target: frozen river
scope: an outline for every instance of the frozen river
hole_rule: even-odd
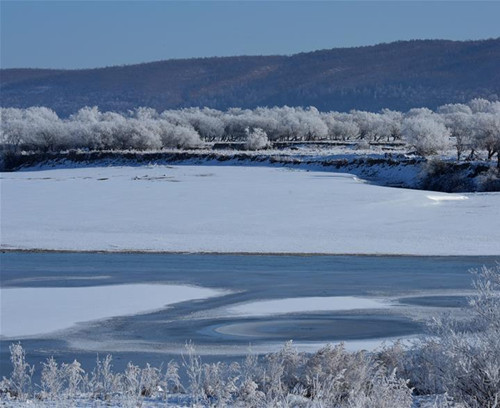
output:
[[[158,363],[180,355],[186,341],[193,341],[202,355],[209,359],[222,359],[244,355],[250,346],[254,352],[269,352],[292,338],[301,350],[312,350],[327,342],[345,341],[349,348],[373,348],[384,339],[411,336],[422,332],[422,319],[446,309],[453,310],[464,304],[464,297],[470,294],[471,277],[467,270],[484,265],[493,265],[498,257],[390,257],[350,256],[271,256],[64,253],[2,253],[1,296],[2,307],[1,375],[8,374],[8,344],[20,340],[26,349],[30,362],[37,363],[52,355],[62,362],[75,358],[91,366],[97,354],[113,353],[117,369],[129,361]]]
[[[125,166],[102,167],[28,169],[11,173],[1,173],[2,249],[92,251],[124,252],[129,251],[186,252],[206,253],[345,254],[459,256],[498,255],[500,238],[500,193],[449,194],[371,185],[350,174],[301,170],[279,167],[196,165],[162,166]]]

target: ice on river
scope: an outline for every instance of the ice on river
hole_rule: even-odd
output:
[[[235,305],[228,308],[227,312],[231,315],[250,317],[251,316],[265,316],[281,314],[330,311],[342,311],[372,309],[384,309],[390,307],[390,303],[382,300],[356,297],[350,296],[335,296],[333,297],[304,297],[266,300],[244,303]]]
[[[68,328],[79,322],[83,322],[117,316],[136,314],[159,309],[175,303],[221,295],[225,293],[224,291],[185,285],[141,284],[127,284],[84,287],[0,288],[1,310],[0,336],[7,338],[17,338],[42,334]]]

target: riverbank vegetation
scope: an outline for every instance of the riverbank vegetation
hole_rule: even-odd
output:
[[[426,108],[412,109],[407,112],[384,110],[378,113],[354,110],[348,113],[332,112],[320,112],[315,107],[303,108],[283,107],[247,109],[232,108],[224,112],[213,109],[191,108],[158,112],[149,108],[139,108],[124,114],[113,112],[102,112],[96,107],[85,107],[66,118],[59,118],[55,112],[45,107],[33,107],[25,109],[1,108],[1,143],[4,151],[56,152],[77,149],[92,151],[113,150],[159,150],[167,148],[178,148],[183,149],[201,147],[218,142],[237,142],[241,149],[253,150],[269,148],[278,143],[329,141],[355,143],[357,148],[369,148],[371,144],[390,143],[400,145],[403,150],[427,157],[453,149],[457,160],[471,160],[484,156],[488,161],[497,156],[500,167],[500,102],[492,102],[482,99],[475,99],[466,104],[450,104],[439,107],[435,112]]]

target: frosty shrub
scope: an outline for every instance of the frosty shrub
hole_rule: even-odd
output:
[[[477,189],[483,190],[482,184],[488,184],[485,180],[485,175],[480,176],[475,179],[471,177],[466,177],[466,173],[457,168],[456,164],[448,161],[444,161],[436,157],[434,157],[427,160],[421,169],[420,176],[420,188],[432,190],[436,190],[446,192],[454,192],[473,191]],[[497,169],[492,169],[495,174]]]
[[[123,374],[118,376],[116,380],[120,387],[119,394],[128,401],[135,401],[136,406],[143,397],[149,398],[154,397],[164,397],[166,391],[167,385],[166,379],[163,375],[160,368],[151,367],[148,363],[143,369],[129,362]],[[116,383],[114,387],[119,387]]]
[[[240,368],[238,364],[234,363],[229,365],[221,362],[203,365],[203,391],[209,403],[219,406],[229,406],[237,393],[238,389]]]
[[[492,268],[483,267],[478,270],[473,270],[475,295],[469,298],[468,320],[457,320],[446,316],[442,318],[434,318],[430,324],[430,335],[419,342],[411,350],[406,350],[397,344],[383,351],[380,357],[386,366],[398,368],[399,373],[410,379],[410,383],[418,394],[446,394],[459,406],[471,408],[498,408],[500,404],[500,265]]]
[[[77,397],[84,393],[85,389],[84,388],[87,382],[87,377],[84,376],[85,372],[82,368],[80,363],[76,359],[70,364],[64,364],[62,365],[64,372],[63,374],[65,378],[66,392],[64,393],[66,397],[73,398]]]
[[[269,146],[269,140],[267,136],[266,132],[259,128],[257,128],[252,131],[247,130],[247,137],[245,143],[245,148],[248,150],[256,150],[263,149]]]
[[[92,373],[89,383],[89,388],[93,399],[106,401],[110,401],[114,395],[118,392],[118,385],[120,380],[119,375],[112,372],[112,355],[107,355],[102,361],[97,356],[96,366]]]
[[[370,148],[370,144],[367,140],[363,139],[356,143],[355,148],[357,150],[369,150]]]
[[[41,388],[42,390],[39,395],[39,399],[50,399],[52,400],[60,398],[64,385],[65,376],[63,367],[59,367],[58,364],[53,357],[50,357],[43,365],[41,376]]]
[[[24,351],[19,343],[11,347],[12,361],[16,366],[10,379],[4,379],[1,385],[1,400],[22,401],[37,399],[44,406],[114,406],[118,407],[157,406],[169,401],[173,397],[176,402],[180,400],[179,395],[187,391],[185,406],[216,407],[287,407],[292,406],[311,407],[358,408],[375,406],[409,408],[411,404],[411,390],[404,379],[397,376],[396,369],[390,372],[367,352],[350,353],[346,351],[343,345],[334,346],[328,345],[312,355],[298,352],[292,342],[288,342],[278,351],[259,358],[250,354],[242,364],[220,362],[204,364],[191,343],[187,343],[182,365],[189,384],[184,388],[181,383],[177,364],[170,361],[165,372],[148,364],[143,369],[130,362],[122,373],[112,371],[112,359],[109,355],[102,359],[97,358],[95,367],[89,377],[77,362],[59,365],[52,357],[42,364],[41,384],[36,386],[40,391],[34,393],[31,383],[32,368],[24,360]],[[7,391],[14,386],[24,391]]]
[[[500,191],[500,173],[497,169],[489,168],[487,172],[480,175],[477,180],[478,186],[478,191]]]
[[[17,399],[22,401],[26,399],[33,390],[32,387],[32,378],[35,368],[27,363],[25,351],[19,342],[9,345],[10,355],[10,359],[12,366],[12,372],[10,378],[3,378],[1,385],[1,394],[13,398]]]
[[[180,380],[179,369],[179,365],[174,361],[170,361],[167,366],[167,369],[165,375],[165,393],[184,393],[184,389],[182,385]]]
[[[200,356],[196,354],[196,350],[192,342],[188,342],[185,346],[186,353],[182,355],[183,366],[186,372],[188,378],[189,384],[188,388],[194,403],[196,404],[206,400],[206,394],[204,393],[203,380],[203,367]]]

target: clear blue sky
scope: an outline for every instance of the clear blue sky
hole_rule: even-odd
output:
[[[83,68],[136,63],[175,58],[239,55],[289,54],[328,48],[367,45],[398,40],[432,38],[460,40],[500,37],[500,1],[481,2],[477,1],[413,2],[409,1],[387,2],[374,1],[318,2],[310,1],[280,2],[266,2],[258,1],[240,2],[96,1],[16,1],[1,0],[1,68],[24,67]]]

